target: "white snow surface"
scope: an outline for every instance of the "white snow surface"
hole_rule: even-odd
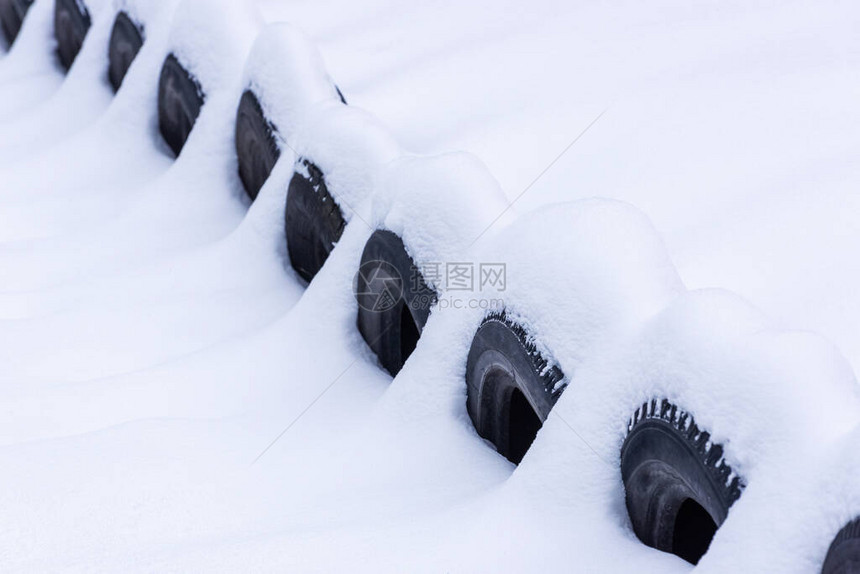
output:
[[[158,23],[165,13],[171,18],[179,0],[113,0],[113,5],[114,13],[124,12],[129,15],[133,22],[143,30],[142,36],[145,42],[148,38],[147,31],[149,27],[159,28],[163,30],[166,26]]]
[[[696,572],[817,572],[834,534],[860,511],[858,440],[860,407],[855,371],[860,362],[857,217],[860,54],[855,41],[860,12],[852,2],[593,2],[450,0],[413,4],[383,0],[212,0],[88,2],[94,25],[72,70],[64,76],[54,57],[52,0],[36,0],[14,47],[0,58],[0,509],[2,571],[579,572],[687,572],[692,565],[642,545],[629,527],[618,456],[630,417],[644,401],[666,398],[694,415],[746,486]],[[352,283],[365,241],[379,227],[397,232],[417,263],[506,263],[507,288],[475,294],[441,292],[443,299],[497,298],[532,335],[539,349],[565,372],[568,385],[523,462],[515,468],[478,437],[466,412],[463,375],[471,338],[485,311],[438,304],[404,370],[392,381],[358,335]],[[289,268],[283,236],[285,192],[299,156],[318,164],[350,224],[322,271],[307,288]],[[238,98],[251,85],[279,131],[282,159],[251,206],[237,176],[233,132]],[[207,100],[183,152],[175,161],[157,133],[157,74],[172,51],[202,84]],[[119,9],[127,9],[145,25],[146,41],[116,97],[106,81],[107,35]],[[351,105],[336,100],[335,80]]]

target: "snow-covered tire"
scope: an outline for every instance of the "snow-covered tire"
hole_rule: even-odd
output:
[[[416,347],[422,331],[429,317],[431,308],[436,300],[436,294],[427,284],[407,251],[402,239],[389,230],[377,230],[366,243],[361,260],[361,266],[356,277],[355,293],[359,303],[358,326],[361,335],[377,356],[381,364],[392,376],[396,376]]]
[[[839,531],[830,546],[821,570],[821,574],[860,574],[860,517],[850,522]]]
[[[108,54],[109,64],[108,72],[109,80],[115,92],[119,90],[130,67],[143,45],[144,40],[142,28],[134,22],[128,14],[124,11],[117,14],[110,37]]]
[[[466,376],[467,392],[467,409],[478,433],[495,445],[499,453],[515,464],[521,461],[563,390],[561,383],[564,379],[562,371],[556,366],[550,367],[522,327],[512,321],[503,313],[493,313],[485,319],[474,336],[467,360]]]
[[[248,90],[243,93],[238,107],[235,131],[235,141],[240,177],[245,189],[252,201],[255,199],[271,173],[280,156],[280,152],[275,137],[275,127],[266,118],[258,99],[252,91]]]
[[[82,46],[91,25],[91,19],[88,11],[82,2],[75,0],[55,0],[54,29],[57,42],[57,52],[62,66],[67,70],[71,68]]]
[[[204,95],[198,82],[181,64],[174,55],[170,54],[166,58],[161,71],[158,95],[159,128],[163,138],[176,155],[180,154],[193,128],[204,102]]]
[[[34,0],[0,0],[0,23],[7,45],[12,46],[20,30],[27,12],[32,4]]]
[[[628,433],[621,450],[621,468],[628,512],[635,533],[644,544],[674,554],[694,564],[705,554],[716,531],[726,518],[730,507],[741,495],[743,482],[724,460],[722,446],[711,443],[709,433],[698,428],[692,416],[666,400],[655,399],[637,409],[628,426]]]
[[[288,189],[285,211],[285,225],[286,241],[291,264],[294,269],[305,281],[310,282],[320,270],[343,233],[346,223],[341,210],[328,191],[323,173],[317,166],[305,159],[300,159]]]

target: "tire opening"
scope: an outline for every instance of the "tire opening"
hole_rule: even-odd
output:
[[[538,432],[542,426],[542,422],[520,389],[516,388],[512,392],[509,402],[508,433],[508,452],[504,455],[515,464],[519,464],[522,460],[534,441]]]
[[[400,342],[401,364],[404,364],[417,346],[418,341],[420,337],[420,333],[408,305],[402,305],[400,321]]]
[[[673,534],[673,553],[685,560],[695,565],[707,551],[717,530],[717,525],[707,511],[693,499],[687,498],[680,507],[676,516]]]

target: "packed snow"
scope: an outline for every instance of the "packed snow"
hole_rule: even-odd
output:
[[[639,543],[627,518],[618,455],[631,416],[643,402],[665,398],[693,413],[746,486],[696,572],[817,572],[835,532],[860,513],[858,472],[860,312],[852,280],[859,275],[857,207],[860,61],[856,40],[860,9],[847,2],[588,2],[477,0],[409,4],[390,0],[84,0],[94,22],[75,64],[65,77],[53,54],[53,0],[35,0],[15,45],[0,57],[0,421],[0,568],[4,571],[139,571],[630,572],[687,572],[694,566]],[[521,465],[513,466],[477,435],[466,411],[464,374],[469,345],[486,309],[453,303],[500,298],[548,360],[564,370],[566,389]],[[386,375],[357,331],[353,282],[365,241],[379,227],[398,232],[416,263],[506,263],[508,285],[478,293],[440,292],[417,349],[396,378]],[[286,190],[300,157],[318,164],[349,225],[320,273],[307,287],[289,267],[283,227]],[[282,158],[251,205],[238,178],[233,129],[239,98],[251,87],[276,129]],[[173,52],[197,78],[207,98],[182,155],[175,159],[158,133],[157,88],[161,64]],[[124,9],[145,29],[145,43],[116,96],[107,82],[107,44],[114,16]]]

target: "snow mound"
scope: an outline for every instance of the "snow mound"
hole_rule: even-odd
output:
[[[329,191],[340,207],[346,221],[350,221],[357,210],[361,218],[367,220],[369,216],[367,205],[375,185],[386,166],[403,154],[397,143],[385,128],[373,116],[353,106],[345,106],[337,102],[321,103],[303,117],[294,135],[287,144],[299,158],[310,160],[322,170]],[[303,165],[297,164],[296,170],[306,169]]]
[[[115,12],[126,12],[136,24],[143,26],[144,30],[144,41],[147,41],[147,27],[160,19],[162,14],[166,13],[167,10],[174,10],[179,0],[113,0],[113,7]]]
[[[243,84],[255,93],[266,116],[277,128],[276,136],[282,148],[306,112],[313,106],[321,102],[337,100],[338,96],[333,83],[326,73],[322,58],[317,49],[300,30],[286,23],[275,23],[265,27],[256,39],[244,67]]]
[[[791,300],[803,315],[816,316],[825,300],[851,342],[851,299],[832,285],[852,285],[850,256],[813,270],[796,262],[798,254],[820,260],[812,231],[834,231],[849,252],[857,236],[852,214],[851,128],[857,124],[847,95],[840,31],[851,32],[851,17],[825,6],[799,10],[628,8],[540,1],[525,14],[516,3],[268,2],[308,28],[357,101],[364,102],[417,151],[467,147],[485,159],[494,175],[470,154],[411,157],[367,113],[340,105],[318,52],[291,26],[272,26],[261,35],[252,1],[186,0],[171,29],[172,4],[155,0],[114,0],[147,25],[146,43],[118,96],[104,82],[106,40],[114,14],[92,1],[93,28],[71,74],[60,75],[53,50],[53,0],[36,0],[14,49],[0,61],[2,140],[36,153],[3,169],[0,241],[3,402],[0,501],[8,518],[6,570],[247,570],[250,563],[262,570],[525,571],[687,572],[690,565],[640,544],[629,527],[618,455],[631,416],[645,401],[666,398],[692,414],[746,485],[697,572],[816,572],[836,531],[860,512],[858,437],[860,406],[855,376],[838,350],[814,335],[783,330],[741,299],[723,291],[686,291],[647,217],[625,204],[593,199],[547,207],[517,218],[499,188],[517,193],[541,170],[548,175],[517,207],[576,198],[584,187],[634,202],[659,224],[686,280],[697,286],[734,277],[737,289],[774,295],[791,283],[769,281],[760,264],[771,245],[808,297]],[[569,384],[521,465],[514,468],[477,436],[466,412],[463,369],[482,310],[435,308],[405,369],[391,382],[356,330],[352,282],[366,238],[377,227],[400,233],[416,263],[504,263],[507,281],[480,296],[498,298],[569,378]],[[284,196],[298,155],[319,164],[347,217],[356,214],[324,268],[308,288],[291,278],[283,234]],[[284,155],[251,208],[237,176],[234,138],[236,103],[250,86],[281,131]],[[173,50],[208,92],[205,106],[182,155],[174,162],[158,136],[155,101],[160,65]],[[626,94],[563,161],[547,163],[614,93]],[[29,120],[18,113],[48,100]]]
[[[774,563],[758,545],[772,534],[775,504],[782,508],[794,487],[808,482],[801,477],[812,469],[803,461],[816,459],[815,451],[832,444],[854,426],[860,414],[860,399],[852,371],[836,349],[815,335],[780,330],[742,299],[726,291],[708,290],[679,294],[667,308],[624,337],[600,346],[582,362],[513,478],[505,486],[505,499],[528,499],[536,488],[551,494],[553,509],[576,509],[577,515],[590,517],[590,527],[602,532],[600,546],[640,544],[633,536],[626,510],[620,471],[620,450],[632,414],[645,403],[664,398],[693,416],[700,429],[711,434],[706,449],[721,444],[724,459],[746,487],[698,567],[703,571],[794,572],[803,561],[802,552],[792,553]],[[562,367],[570,362],[573,347],[553,347]],[[791,525],[779,527],[797,532],[800,522],[792,520]],[[774,564],[793,564],[785,571]],[[818,504],[819,498],[813,497],[806,504]],[[585,561],[607,559],[598,555]],[[737,551],[747,546],[751,552]]]
[[[664,307],[683,290],[683,285],[656,231],[646,216],[628,204],[612,200],[592,199],[546,206],[522,216],[501,232],[496,240],[489,243],[480,255],[481,262],[487,264],[500,263],[505,265],[506,279],[503,290],[494,294],[504,302],[508,315],[524,327],[539,344],[566,351],[565,372],[570,376],[594,345],[604,339],[619,336]],[[552,350],[544,348],[545,357],[555,356]]]
[[[693,415],[700,427],[710,432],[712,443],[723,444],[729,464],[752,482],[763,469],[792,449],[803,449],[831,442],[852,428],[860,418],[860,396],[853,373],[837,349],[816,335],[781,330],[739,296],[720,290],[703,290],[679,294],[667,308],[626,336],[604,345],[584,362],[556,407],[566,419],[581,421],[583,428],[602,429],[607,435],[597,443],[607,445],[611,456],[616,459],[631,416],[644,403],[664,398]],[[573,347],[566,345],[555,350],[562,367],[570,361]],[[826,421],[819,415],[827,412]]]
[[[99,17],[106,12],[110,12],[112,6],[110,0],[78,0],[79,4],[85,7],[93,20]]]
[[[781,457],[788,449],[827,443],[854,426],[860,415],[857,384],[850,367],[838,351],[817,335],[782,330],[738,296],[719,290],[694,291],[680,299],[648,325],[632,346],[626,379],[632,399],[616,401],[631,410],[649,397],[664,397],[689,410],[712,435],[714,441],[728,444],[727,450],[752,481],[756,468],[771,457]],[[826,422],[819,417],[821,412],[828,413]]]
[[[230,85],[243,66],[253,42],[262,24],[262,18],[255,4],[230,0],[185,0],[176,8],[170,39],[170,48],[180,61],[201,84],[205,93]]]
[[[473,155],[461,152],[429,157],[406,157],[392,163],[382,175],[372,206],[372,225],[392,231],[401,237],[410,255],[417,264],[459,262],[500,216],[505,217],[509,211],[508,203],[497,182],[482,163]],[[432,280],[428,280],[428,285],[435,287]]]

